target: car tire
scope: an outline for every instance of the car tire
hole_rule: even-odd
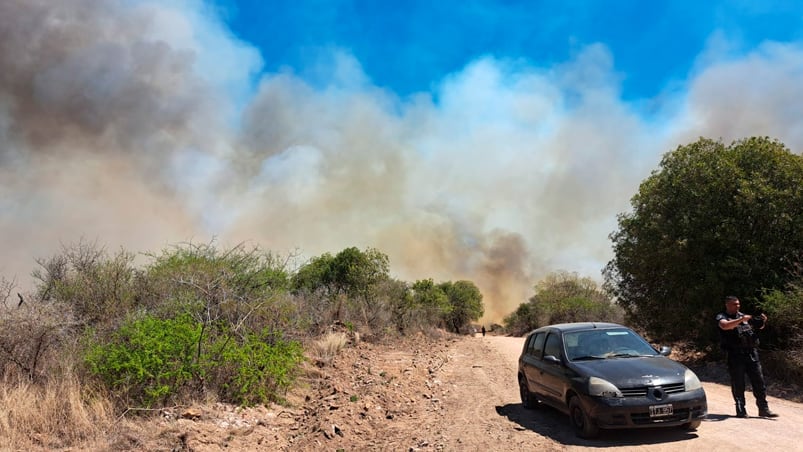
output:
[[[592,438],[597,436],[599,432],[599,428],[595,425],[583,408],[578,397],[575,396],[570,399],[569,404],[569,414],[571,422],[577,436],[581,438]]]
[[[535,395],[530,391],[525,377],[521,376],[520,375],[519,380],[520,395],[523,407],[526,409],[535,409],[538,405],[538,401]]]
[[[700,426],[702,422],[703,421],[699,419],[686,423],[681,426],[685,430],[693,431],[698,429]]]

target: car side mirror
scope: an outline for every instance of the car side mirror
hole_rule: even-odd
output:
[[[561,360],[553,355],[545,355],[543,359],[545,359],[543,360],[552,364],[561,364]]]
[[[662,346],[659,351],[660,354],[664,356],[668,356],[671,354],[672,350],[672,348],[668,346]]]

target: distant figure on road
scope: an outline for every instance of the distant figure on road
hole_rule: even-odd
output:
[[[486,333],[486,328],[485,330],[484,324],[481,329],[482,336],[484,337]]]

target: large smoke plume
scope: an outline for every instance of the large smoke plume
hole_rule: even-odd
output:
[[[718,59],[719,41],[701,57],[694,75],[676,92],[659,93],[648,116],[640,115],[641,105],[622,101],[612,55],[603,45],[589,45],[563,65],[544,67],[486,57],[467,63],[462,71],[446,76],[434,91],[402,98],[373,84],[347,49],[334,50],[321,59],[321,72],[332,76],[314,87],[292,72],[267,73],[253,84],[261,60],[256,50],[232,37],[212,11],[199,2],[5,0],[0,5],[0,225],[1,243],[0,276],[25,280],[36,259],[56,253],[62,244],[85,238],[142,252],[187,240],[249,241],[279,253],[301,250],[308,257],[353,246],[377,248],[389,255],[394,275],[403,279],[474,280],[485,295],[486,321],[498,321],[531,295],[533,285],[549,271],[568,270],[596,278],[610,255],[607,235],[616,227],[616,214],[628,209],[628,201],[665,152],[702,136],[730,140],[758,134],[776,137],[798,152],[803,142],[799,121],[803,89],[799,83],[803,57],[800,46],[767,43],[736,62]]]

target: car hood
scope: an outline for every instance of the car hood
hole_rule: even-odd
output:
[[[662,356],[652,357],[611,358],[607,359],[572,363],[580,375],[594,376],[604,379],[619,387],[653,386],[674,383],[682,383],[684,379],[684,374],[687,369],[684,365]]]

